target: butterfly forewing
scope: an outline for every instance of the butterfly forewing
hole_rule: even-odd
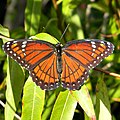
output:
[[[59,81],[57,70],[57,63],[56,65],[57,57],[56,52],[54,46],[47,42],[42,41],[38,40],[35,41],[31,40],[14,40],[16,41],[12,41],[5,43],[5,44],[3,48],[6,53],[15,60],[21,65],[27,69],[28,69],[33,79],[33,81],[43,89],[48,90],[57,88],[59,85]]]
[[[85,39],[87,40],[75,40],[67,43],[62,50],[63,52],[62,56],[63,66],[63,70],[61,78],[62,80],[62,84],[64,88],[69,88],[67,89],[73,90],[78,89],[80,85],[82,85],[87,78],[89,73],[89,70],[92,68],[96,67],[103,59],[104,58],[110,55],[113,51],[114,47],[112,43],[104,41],[98,40],[89,40]]]

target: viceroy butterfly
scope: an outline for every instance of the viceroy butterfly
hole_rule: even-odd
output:
[[[94,39],[89,39],[75,40],[68,42],[67,42],[65,46],[63,46],[59,43],[55,45],[52,44],[48,42],[41,40],[22,39],[6,42],[3,46],[4,51],[12,58],[16,61],[22,66],[29,70],[31,76],[33,80],[41,89],[46,90],[52,90],[60,86],[61,83],[62,87],[66,88],[70,90],[77,90],[84,82],[88,77],[89,75],[89,70],[92,68],[96,67],[103,59],[104,58],[108,56],[112,53],[114,49],[114,45],[111,43],[106,41]]]

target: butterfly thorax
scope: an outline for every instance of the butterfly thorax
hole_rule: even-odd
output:
[[[60,75],[62,72],[62,59],[61,58],[62,48],[60,43],[56,44],[57,57],[57,71]]]

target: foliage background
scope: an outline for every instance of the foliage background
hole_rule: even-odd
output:
[[[116,0],[85,0],[57,0],[26,0],[28,1],[20,0],[16,0],[12,1],[8,0],[1,0],[0,5],[0,24],[3,26],[0,26],[0,35],[9,37],[14,39],[25,38],[36,35],[39,38],[44,37],[44,39],[52,38],[46,34],[45,36],[37,33],[43,32],[48,33],[56,38],[63,44],[74,39],[92,38],[103,39],[111,42],[115,45],[115,49],[113,54],[109,57],[104,60],[98,67],[108,71],[112,73],[118,73],[112,75],[108,75],[103,72],[92,70],[89,78],[84,86],[78,91],[71,93],[69,91],[59,88],[53,91],[45,92],[43,91],[33,83],[30,77],[28,79],[28,72],[22,68],[15,62],[11,59],[6,56],[2,49],[2,44],[9,39],[1,37],[0,44],[1,48],[0,49],[0,101],[1,104],[0,109],[0,120],[6,119],[7,120],[20,119],[18,118],[36,120],[40,119],[44,120],[49,119],[59,119],[64,120],[68,119],[81,120],[95,119],[108,120],[112,118],[114,120],[120,120],[120,76],[119,78],[120,71],[120,51],[119,53],[120,47],[120,1]],[[65,29],[68,24],[70,24],[65,34],[62,39],[60,39]],[[4,106],[1,102],[5,103],[5,108]]]

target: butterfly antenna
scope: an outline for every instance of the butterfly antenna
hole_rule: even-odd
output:
[[[65,34],[70,24],[68,24],[63,33],[60,39],[61,40]]]

